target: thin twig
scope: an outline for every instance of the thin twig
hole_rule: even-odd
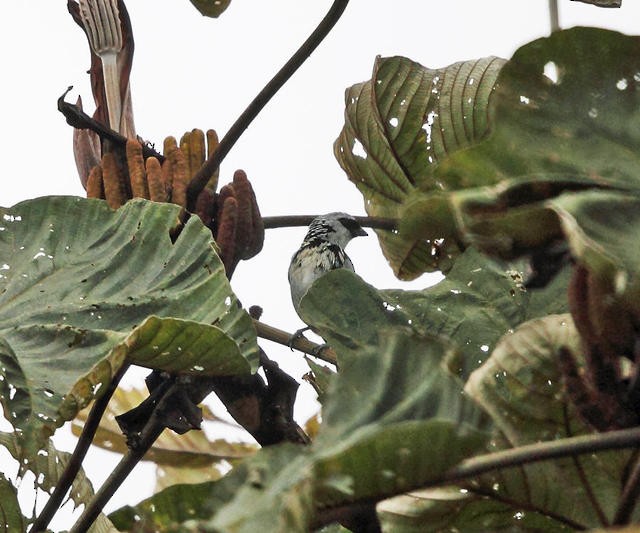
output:
[[[552,33],[553,33],[561,30],[559,19],[559,15],[558,0],[549,0],[550,29]]]
[[[630,518],[637,503],[638,498],[640,495],[640,458],[636,457],[636,459],[628,479],[626,483],[616,512],[613,520],[612,525],[621,525],[629,523]]]
[[[254,319],[253,322],[259,337],[281,344],[308,354],[335,365],[337,363],[336,354],[331,348],[316,344],[301,336],[297,337],[285,331],[266,324]]]
[[[286,227],[308,226],[317,215],[287,215],[283,216],[270,216],[262,218],[265,229],[270,229]],[[355,216],[355,218],[361,226],[376,229],[392,231],[397,230],[397,220],[388,218],[363,216]]]
[[[215,151],[192,178],[187,188],[187,204],[189,211],[193,212],[195,207],[196,199],[211,177],[217,170],[228,153],[246,129],[269,101],[298,69],[324,39],[340,18],[350,0],[335,0],[325,16],[309,37],[286,63],[267,84],[241,114],[222,139]]]
[[[58,481],[54,490],[42,511],[33,523],[31,530],[34,533],[45,530],[53,517],[62,504],[63,500],[79,471],[97,430],[101,419],[121,379],[129,368],[129,364],[125,363],[116,371],[104,392],[95,402],[90,412],[74,450]]]
[[[593,508],[598,516],[601,525],[605,527],[609,526],[609,522],[606,515],[595,494],[584,469],[581,461],[579,455],[574,455],[571,457],[578,475],[585,490],[587,497],[591,503],[592,508]],[[566,433],[568,437],[572,436],[568,411],[567,404],[563,402],[563,416]]]
[[[161,420],[160,415],[166,407],[167,402],[171,399],[176,391],[177,385],[173,385],[166,392],[159,402],[145,426],[135,447],[131,448],[118,464],[114,470],[96,493],[70,531],[70,533],[84,533],[91,526],[106,504],[155,442],[165,428],[164,424]]]

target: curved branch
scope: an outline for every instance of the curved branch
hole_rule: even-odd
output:
[[[215,151],[192,178],[187,189],[187,204],[189,211],[193,212],[197,198],[211,177],[216,171],[228,153],[246,129],[269,101],[298,69],[325,38],[344,12],[349,0],[334,0],[333,4],[323,19],[309,37],[260,92],[238,118],[223,138]]]
[[[622,495],[612,523],[612,525],[621,525],[629,523],[631,517],[636,506],[637,501],[640,494],[640,458],[636,457],[629,477],[624,487]]]
[[[262,217],[264,228],[269,229],[288,227],[308,226],[317,215],[287,215],[283,216],[274,216]],[[394,219],[380,217],[360,216],[353,216],[361,226],[375,229],[391,231],[397,230],[397,225],[398,221]]]
[[[73,452],[58,481],[54,490],[42,511],[34,522],[31,529],[34,533],[45,530],[53,517],[62,504],[63,500],[79,471],[97,430],[101,419],[108,404],[118,386],[121,379],[129,368],[129,364],[124,364],[113,376],[108,386],[102,395],[95,402],[88,416]]]

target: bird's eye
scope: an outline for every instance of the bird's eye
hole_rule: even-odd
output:
[[[340,223],[351,233],[355,235],[356,234],[361,231],[361,227],[357,221],[351,218],[344,217],[339,219]]]

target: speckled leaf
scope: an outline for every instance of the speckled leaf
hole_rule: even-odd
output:
[[[0,530],[6,533],[26,531],[27,521],[22,513],[18,500],[16,487],[5,477],[3,473],[0,473]]]
[[[142,341],[141,335],[160,325],[159,337],[191,331],[205,339],[221,339],[224,346],[234,343],[224,371],[248,371],[249,365],[257,364],[257,347],[250,317],[240,308],[225,276],[223,267],[214,250],[210,232],[193,216],[173,244],[170,234],[177,224],[179,207],[136,199],[114,213],[102,201],[65,197],[50,197],[28,201],[0,211],[0,357],[4,378],[0,383],[0,396],[7,419],[20,431],[25,443],[24,451],[32,456],[54,430],[76,414],[111,377],[129,354],[125,343]],[[209,367],[209,361],[196,361],[195,356],[182,369]],[[177,370],[182,363],[165,358],[165,362]],[[149,314],[171,320],[152,319],[143,325]],[[196,336],[189,341],[199,347]],[[140,351],[140,360],[150,354]],[[221,365],[215,357],[212,366]]]
[[[396,533],[438,533],[444,531],[480,531],[503,532],[525,531],[568,532],[573,530],[542,514],[531,511],[515,511],[512,505],[490,499],[456,487],[445,487],[424,490],[403,495],[381,502],[377,507],[378,515],[384,531],[392,531]]]
[[[587,191],[604,194],[603,199],[616,190],[623,195],[638,198],[640,189],[640,38],[593,28],[573,28],[527,44],[518,50],[500,73],[496,90],[491,99],[492,118],[491,135],[473,147],[451,154],[435,170],[435,178],[445,184],[442,191],[423,191],[408,202],[401,221],[401,235],[414,242],[440,235],[472,243],[489,253],[511,258],[564,237],[571,241],[570,228],[561,223],[550,200]],[[587,219],[576,219],[577,225],[588,224]],[[615,202],[606,209],[616,210]],[[577,200],[573,208],[581,210]]]
[[[220,16],[226,9],[230,5],[231,0],[190,0],[191,2],[201,14],[208,17],[212,17],[216,18]]]
[[[186,373],[203,376],[214,375],[230,375],[247,374],[251,371],[249,362],[241,355],[239,345],[222,330],[218,327],[182,319],[166,318],[150,316],[113,350],[125,356],[128,360],[136,365],[176,373]]]
[[[319,330],[331,323],[333,315],[337,313],[346,324],[342,331],[330,331],[331,344],[342,346],[338,353],[342,363],[348,357],[352,346],[362,346],[376,341],[381,326],[393,324],[410,327],[424,335],[442,335],[449,338],[457,348],[450,358],[450,365],[457,375],[464,379],[486,359],[497,342],[503,335],[524,321],[537,316],[567,311],[566,289],[568,276],[566,271],[545,289],[526,290],[523,285],[523,274],[514,267],[491,259],[470,246],[459,258],[445,279],[433,286],[420,291],[386,290],[379,291],[363,283],[354,274],[342,273],[331,274],[321,281],[325,291],[313,291],[313,314],[305,318]]]
[[[411,329],[411,315],[387,302],[383,296],[351,272],[339,269],[319,279],[302,299],[301,308],[304,316],[331,345],[338,355],[340,371],[331,384],[323,410],[323,423],[316,441],[319,457],[315,469],[318,497],[331,504],[397,493],[425,482],[483,446],[484,418],[476,405],[461,394],[462,382],[443,364],[451,348],[444,339],[427,334],[421,334]],[[347,306],[338,295],[349,299]]]
[[[209,497],[197,496],[196,501],[212,501],[208,509],[200,505],[194,512],[196,520],[185,524],[184,530],[250,532],[259,529],[274,531],[307,531],[321,509],[353,502],[374,501],[420,486],[484,447],[488,435],[486,418],[479,408],[463,394],[463,383],[442,364],[450,348],[444,340],[411,332],[403,313],[385,309],[382,297],[350,271],[341,270],[330,273],[318,280],[302,300],[302,312],[319,319],[312,324],[330,341],[340,357],[340,371],[331,379],[323,409],[323,422],[314,443],[307,447],[287,445],[264,448],[218,483],[209,484]],[[127,514],[145,516],[145,525],[158,527],[158,522],[144,511],[152,505],[160,506],[160,500],[155,497]],[[334,297],[330,305],[321,297],[326,294],[346,295],[355,312],[344,312],[341,299]],[[180,513],[170,516],[171,523],[180,523],[192,517]],[[117,526],[131,523],[115,521]],[[368,311],[359,317],[365,307]]]
[[[579,421],[566,394],[558,363],[558,352],[561,347],[568,349],[582,361],[582,349],[571,315],[551,315],[527,322],[510,334],[504,337],[485,364],[471,375],[465,389],[490,415],[496,426],[495,449],[512,447],[587,433],[588,429]],[[573,524],[580,524],[587,529],[601,525],[590,492],[606,515],[611,517],[617,507],[630,453],[617,451],[542,462],[516,469],[508,469],[483,478],[484,491],[489,495],[494,494],[498,500],[512,502],[514,512],[523,508],[541,512]]]
[[[56,486],[63,471],[70,457],[70,453],[58,451],[49,439],[45,446],[33,461],[24,466],[34,473],[37,481],[37,486],[43,490],[48,492]],[[94,494],[92,484],[81,469],[72,486],[69,496],[77,506],[88,503]],[[20,461],[25,455],[18,437],[15,434],[0,432],[0,444],[7,449],[14,459]]]
[[[23,470],[27,469],[33,473],[35,478],[34,483],[40,489],[49,493],[59,482],[61,476],[72,454],[57,450],[49,439],[45,447],[39,452],[34,460],[29,460],[21,466]],[[68,498],[73,501],[75,507],[87,504],[92,498],[94,494],[92,485],[81,468],[71,486]],[[0,432],[0,445],[6,448],[13,458],[17,461],[24,460],[25,456],[18,438],[15,434],[11,433]],[[110,533],[116,531],[111,523],[104,515],[100,514],[95,524],[90,528],[90,533]],[[5,494],[0,496],[0,507],[8,496]],[[9,529],[9,531],[22,531],[25,529]]]
[[[525,290],[521,273],[486,257],[473,248],[468,248],[458,259],[445,279],[433,286],[420,291],[387,290],[381,291],[389,305],[400,309],[410,317],[414,328],[424,333],[439,334],[450,338],[457,346],[457,355],[451,358],[450,365],[463,380],[484,362],[495,345],[504,334],[525,320],[529,302],[535,293]],[[566,301],[561,289],[558,294],[562,301]]]
[[[365,208],[370,215],[396,217],[401,213],[404,203],[418,191],[447,189],[447,185],[432,174],[439,161],[454,151],[468,146],[486,135],[489,125],[489,100],[504,60],[493,57],[457,63],[441,69],[429,69],[406,58],[392,57],[376,59],[371,80],[351,87],[346,93],[345,125],[334,145],[334,151],[340,164],[365,197]],[[384,232],[378,232],[385,253],[399,278],[411,279],[424,271],[438,268],[437,259],[431,255],[431,243],[410,241]],[[455,252],[456,243],[446,243],[442,246]]]
[[[130,531],[136,528],[142,528],[146,527],[153,531],[168,531],[170,527],[188,520],[197,520],[209,516],[211,511],[210,507],[218,503],[211,498],[211,481],[199,484],[182,484],[172,486],[140,502],[136,505],[128,505],[117,510],[110,514],[109,518],[120,531]]]
[[[134,526],[167,530],[171,527],[179,531],[234,531],[238,532],[277,531],[303,532],[312,508],[312,499],[307,448],[286,444],[264,448],[254,457],[237,467],[220,482],[174,485],[134,506],[122,508],[109,516],[119,529],[128,529]]]

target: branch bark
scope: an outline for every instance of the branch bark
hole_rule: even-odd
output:
[[[287,215],[283,216],[277,216],[263,217],[264,229],[270,229],[288,227],[308,226],[317,215]],[[397,229],[397,220],[381,217],[359,216],[355,216],[356,221],[362,226],[382,230],[393,231]]]
[[[106,408],[116,389],[121,379],[129,368],[129,364],[124,364],[114,375],[106,390],[95,402],[88,416],[75,448],[54,490],[42,511],[33,523],[31,531],[35,533],[46,530],[49,523],[62,504],[64,498],[81,468],[83,461],[92,442]]]
[[[253,322],[259,337],[281,344],[308,354],[335,365],[337,362],[336,354],[331,348],[316,344],[303,337],[297,337],[285,331],[255,320]]]

